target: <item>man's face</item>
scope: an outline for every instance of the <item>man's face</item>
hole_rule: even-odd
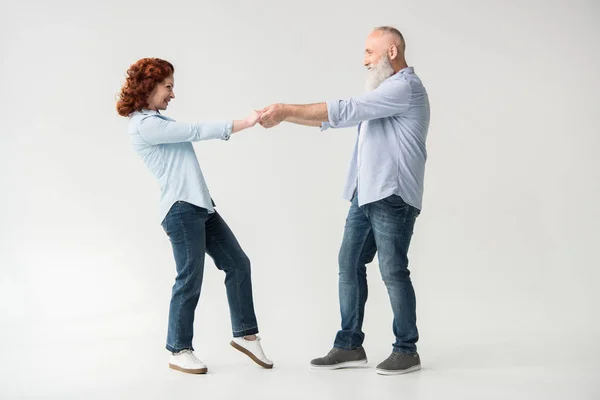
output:
[[[365,50],[364,66],[368,69],[367,79],[365,83],[365,90],[370,91],[376,89],[384,81],[394,74],[394,70],[390,63],[387,46],[388,42],[382,37],[382,33],[375,31],[367,39]]]
[[[386,43],[383,32],[377,31],[373,31],[368,37],[365,45],[364,60],[363,65],[369,69],[370,69],[379,63],[383,55],[387,52]]]

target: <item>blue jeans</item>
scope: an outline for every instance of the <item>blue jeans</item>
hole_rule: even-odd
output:
[[[358,207],[356,195],[350,207],[346,222],[343,239],[339,255],[339,296],[341,316],[341,329],[336,335],[334,347],[345,349],[355,349],[361,346],[365,336],[362,330],[365,305],[368,293],[366,274],[366,265],[373,260],[377,251],[381,275],[386,286],[393,310],[393,332],[396,338],[393,344],[393,351],[403,353],[415,353],[418,334],[416,323],[416,300],[408,266],[408,251],[415,221],[420,211],[404,202],[401,197],[393,195],[384,199]]]
[[[186,349],[192,349],[194,315],[201,291],[204,267],[205,253],[212,258],[217,268],[225,272],[225,283],[234,338],[259,333],[254,310],[252,292],[250,262],[229,227],[216,211],[210,215],[206,209],[179,200],[172,207],[162,223],[163,228],[171,241],[176,264],[177,275],[172,290],[168,322],[167,349],[173,353]]]

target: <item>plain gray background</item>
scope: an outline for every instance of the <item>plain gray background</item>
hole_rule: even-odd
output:
[[[165,369],[168,353],[163,349],[170,292],[175,272],[170,245],[157,219],[158,186],[128,143],[126,119],[116,115],[115,102],[127,67],[141,57],[161,57],[175,64],[175,98],[166,114],[186,122],[242,118],[251,110],[276,102],[303,103],[345,98],[362,92],[365,75],[362,59],[364,42],[372,27],[391,24],[405,33],[408,60],[428,89],[432,109],[423,213],[418,219],[410,253],[412,274],[416,290],[423,362],[432,364],[438,351],[477,345],[498,350],[537,344],[551,353],[567,352],[575,342],[591,354],[598,354],[599,268],[598,244],[600,179],[598,112],[599,106],[600,3],[596,1],[402,1],[354,2],[308,1],[147,2],[3,1],[0,16],[0,101],[1,129],[0,348],[6,369],[0,393],[15,396],[48,387],[47,395],[67,389],[61,365],[77,365],[84,370],[151,352],[157,361],[143,368]],[[266,352],[277,362],[296,362],[299,368],[328,350],[339,325],[337,294],[337,255],[349,204],[340,197],[356,133],[354,129],[328,130],[283,124],[268,131],[258,126],[229,140],[195,143],[198,158],[217,206],[252,260],[256,309]],[[203,291],[197,312],[195,346],[205,362],[229,355],[230,326],[222,274],[207,260]],[[375,261],[368,269],[370,292],[365,318],[366,348],[375,363],[392,349],[391,308]],[[101,349],[86,359],[78,349]],[[449,360],[461,352],[446,352]]]

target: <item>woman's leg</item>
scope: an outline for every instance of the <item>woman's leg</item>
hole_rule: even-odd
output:
[[[217,268],[225,272],[225,283],[230,311],[232,327],[234,337],[244,337],[258,333],[258,327],[253,302],[250,261],[242,249],[233,233],[219,214],[215,212],[209,216],[206,225],[206,251],[213,260]]]
[[[207,210],[185,202],[178,202],[173,205],[162,225],[171,242],[176,264],[177,276],[172,289],[172,296],[170,304],[167,341],[166,348],[173,353],[188,349],[192,350],[193,326],[195,311],[199,299],[202,283],[206,245],[206,236],[205,225],[209,215]]]

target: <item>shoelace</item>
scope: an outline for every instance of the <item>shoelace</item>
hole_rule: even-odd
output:
[[[267,359],[266,355],[265,355],[261,345],[258,342],[258,350],[262,359]],[[260,342],[261,338],[257,336],[257,341]]]
[[[201,363],[201,362],[195,355],[192,350],[188,349],[187,349],[177,353],[180,354],[185,354],[194,362]]]
[[[190,351],[189,354],[190,360],[191,358],[194,362],[201,363],[201,361],[196,357],[194,353]]]
[[[259,354],[255,354],[261,359],[269,359],[266,356],[262,347],[260,344],[261,338],[260,336],[256,335],[256,341],[259,342],[257,348],[258,346],[257,353]]]

